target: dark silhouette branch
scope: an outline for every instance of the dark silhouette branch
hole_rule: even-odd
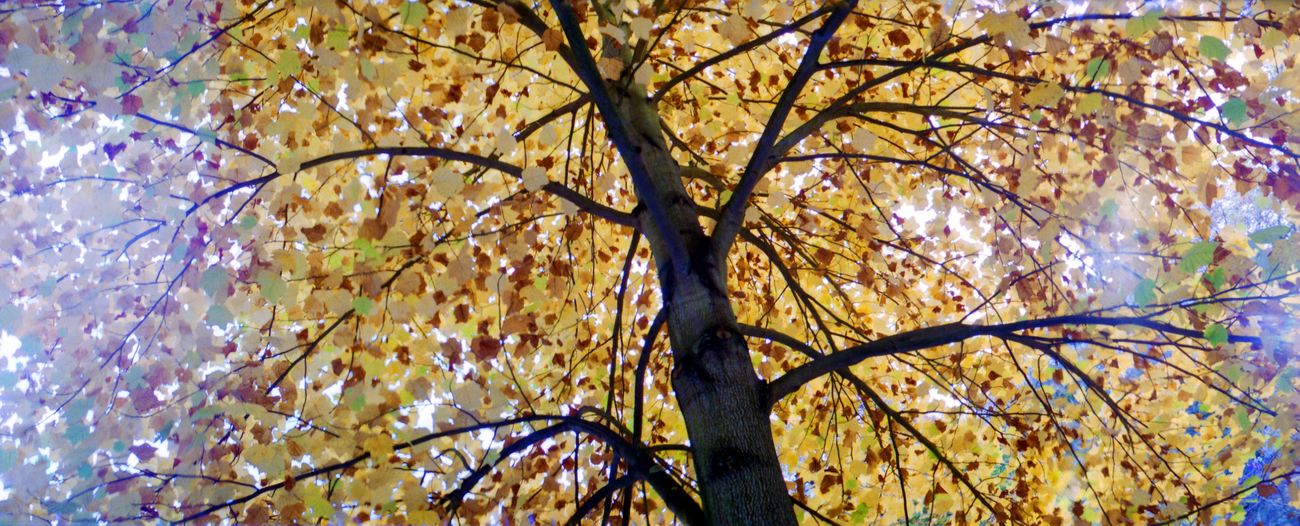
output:
[[[635,374],[634,395],[633,424],[632,437],[634,442],[640,442],[642,431],[643,410],[644,402],[644,389],[645,377],[655,339],[667,320],[667,309],[661,309],[650,326],[644,338]]]
[[[285,369],[267,388],[263,394],[268,394],[280,384],[296,366],[304,362],[327,336],[344,323],[350,319],[355,313],[355,309],[349,309],[333,323],[318,335],[316,339],[310,343],[305,351],[291,362]]]
[[[606,411],[612,413],[614,398],[616,373],[619,366],[619,349],[623,336],[623,326],[622,322],[625,310],[625,298],[628,280],[630,276],[632,264],[640,241],[640,235],[639,231],[634,231],[629,246],[621,274],[616,300],[616,309],[613,330],[611,336],[611,353],[609,379],[609,391],[607,395]]]
[[[863,397],[868,398],[879,408],[902,426],[915,438],[929,449],[972,493],[982,504],[992,512],[997,513],[997,508],[989,501],[985,497],[955,464],[943,454],[942,449],[924,436],[896,410],[891,407],[861,379],[847,370],[838,370],[834,373],[850,383]],[[796,338],[775,330],[749,325],[741,324],[739,328],[743,335],[766,339],[785,345],[796,351],[816,359],[826,356]]]
[[[464,162],[492,169],[518,177],[522,177],[522,169],[500,160],[439,147],[425,146],[395,146],[370,148],[334,153],[303,162],[298,169],[304,170],[339,161],[378,155],[422,157],[430,157],[453,161]],[[635,226],[634,218],[629,214],[605,206],[559,183],[551,181],[545,184],[542,190],[573,203],[579,210],[614,223],[626,226]],[[284,175],[280,171],[224,188],[192,206],[187,212],[188,215],[211,200],[220,198],[244,188],[264,184]]]
[[[1087,314],[1079,314],[993,325],[973,325],[953,323],[918,329],[885,337],[813,360],[789,371],[769,384],[769,400],[773,403],[796,391],[808,382],[824,375],[859,363],[867,359],[943,346],[979,336],[1007,337],[1021,331],[1069,325],[1122,326],[1131,325],[1183,337],[1205,339],[1204,332],[1180,327],[1153,319],[1154,315],[1141,317],[1112,317]],[[1227,341],[1233,343],[1261,344],[1261,338],[1252,336],[1230,335]]]
[[[534,33],[539,39],[543,38],[545,31],[550,28],[546,21],[536,14],[529,5],[518,0],[501,0],[497,2],[492,2],[488,0],[471,0],[469,2],[488,9],[499,9],[498,6],[504,5],[513,10],[519,17],[519,23]],[[557,52],[570,68],[576,71],[577,67],[574,54],[569,46],[562,44]]]
[[[530,416],[495,422],[483,423],[425,435],[410,441],[394,444],[394,451],[406,450],[433,440],[482,430],[495,429],[528,423],[558,421],[559,423],[532,433],[502,450],[500,456],[501,461],[524,449],[520,444],[540,444],[543,435],[550,437],[566,431],[586,433],[612,447],[628,461],[630,473],[650,484],[676,516],[688,525],[704,525],[703,515],[698,503],[685,492],[680,483],[657,464],[657,459],[646,449],[629,442],[616,432],[599,424],[575,417],[554,416]],[[173,522],[173,526],[188,523],[210,515],[218,511],[251,501],[264,494],[283,489],[286,483],[282,482],[261,487],[243,496],[213,505]],[[345,470],[372,457],[368,451],[350,459],[308,471],[293,477],[295,481],[301,481]],[[462,482],[461,488],[446,496],[444,500],[463,495],[493,467],[483,465]]]
[[[724,61],[757,48],[783,35],[793,32],[829,11],[832,8],[828,4],[803,17],[762,36],[733,48],[708,59],[668,80],[651,98],[652,103],[656,104],[677,85]]]
[[[1160,113],[1182,122],[1204,126],[1256,147],[1275,151],[1295,160],[1300,154],[1281,145],[1277,145],[1256,139],[1220,123],[1195,118],[1190,115],[1165,108],[1157,104],[1149,103],[1128,95],[1087,86],[1073,86],[1057,83],[1064,91],[1085,94],[1097,93],[1109,98],[1126,102],[1134,106]],[[909,70],[922,67],[991,77],[1029,85],[1036,85],[1043,82],[1054,82],[1042,78],[1013,75],[960,63],[936,61],[932,62],[915,62],[877,59],[859,59],[861,60],[844,61],[826,65],[825,68],[875,65],[905,68]]]
[[[1300,477],[1300,470],[1294,470],[1266,479],[1260,480],[1253,484],[1240,487],[1238,490],[1222,498],[1211,501],[1197,508],[1188,510],[1185,514],[1152,524],[1152,526],[1165,526],[1178,523],[1190,517],[1198,515],[1202,511],[1210,509],[1215,506],[1240,498],[1255,491],[1261,486],[1270,484],[1274,484],[1279,481],[1289,481],[1294,477]]]
[[[566,526],[575,526],[581,523],[581,519],[593,511],[616,492],[626,488],[640,480],[639,476],[635,474],[628,474],[611,481],[602,487],[580,505],[573,515],[565,522]]]
[[[838,5],[819,29],[813,32],[803,60],[793,76],[787,84],[762,133],[731,197],[721,210],[720,218],[712,236],[715,260],[724,261],[743,225],[743,220],[750,196],[758,183],[773,164],[773,146],[780,136],[786,120],[804,88],[818,68],[821,53],[839,28],[856,6],[856,1],[849,1]]]
[[[626,164],[638,197],[647,208],[658,230],[663,235],[672,260],[672,269],[677,276],[689,276],[689,253],[682,238],[673,227],[664,203],[656,191],[650,174],[633,139],[632,131],[620,112],[601,76],[597,65],[586,45],[580,23],[568,2],[561,0],[550,0],[575,57],[574,71],[588,88],[597,108],[606,124],[607,133]]]

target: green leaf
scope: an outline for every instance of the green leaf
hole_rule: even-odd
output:
[[[326,518],[333,515],[334,509],[330,502],[322,496],[313,492],[304,498],[304,503],[310,510],[312,517],[319,518]]]
[[[82,509],[82,505],[74,501],[62,502],[51,501],[46,504],[50,513],[64,515],[72,515],[81,510]]]
[[[1029,115],[1029,120],[1033,123],[1037,124],[1042,120],[1043,116],[1041,110],[1036,110]]]
[[[72,425],[69,425],[63,436],[65,438],[74,445],[85,441],[90,435],[90,431],[88,427],[82,424],[76,424]]]
[[[1183,258],[1179,261],[1178,268],[1184,272],[1190,273],[1194,272],[1201,267],[1212,264],[1214,252],[1219,246],[1219,242],[1207,241],[1196,244],[1184,254]]]
[[[403,25],[417,25],[430,15],[429,10],[424,4],[417,2],[407,2],[398,8],[398,12],[401,17],[401,21]]]
[[[20,338],[20,349],[25,353],[31,355],[35,355],[45,349],[44,342],[36,335],[29,334]]]
[[[20,378],[17,374],[11,371],[0,370],[0,389],[11,389],[19,382]],[[0,467],[0,471],[4,471],[2,467]]]
[[[1259,230],[1252,233],[1248,236],[1251,241],[1258,244],[1272,243],[1280,239],[1290,231],[1290,227],[1285,225],[1280,225],[1273,227]]]
[[[1145,307],[1150,304],[1156,299],[1155,290],[1156,282],[1149,278],[1144,278],[1138,283],[1134,292],[1134,302],[1140,307]]]
[[[48,297],[54,292],[58,282],[52,277],[50,277],[40,283],[38,287],[38,293],[43,297]]]
[[[93,399],[82,398],[78,398],[68,405],[64,414],[67,419],[71,422],[76,422],[84,420],[88,414],[95,409],[95,403]]]
[[[1213,60],[1224,62],[1231,50],[1224,44],[1222,40],[1212,36],[1203,36],[1200,41],[1199,48],[1202,55]]]
[[[270,271],[262,271],[258,276],[256,280],[260,287],[260,294],[271,303],[278,303],[285,293],[287,288],[286,284],[282,277],[278,274]]]
[[[18,453],[16,450],[8,449],[0,449],[0,472],[5,472],[17,463]]]
[[[376,260],[380,258],[380,254],[379,253],[368,240],[360,238],[355,240],[354,244],[357,250],[361,252],[364,258],[368,261]]]
[[[1292,380],[1300,376],[1300,368],[1290,367],[1282,369],[1274,379],[1274,386],[1277,391],[1283,393],[1289,393],[1294,390]],[[0,469],[3,469],[1,465]]]
[[[1285,33],[1277,29],[1270,29],[1263,34],[1260,43],[1262,47],[1269,48],[1274,48],[1280,45],[1285,41],[1286,37]]]
[[[0,307],[0,330],[12,334],[22,325],[22,313],[19,307],[11,304]]]
[[[852,524],[860,524],[864,523],[867,516],[874,510],[870,508],[864,503],[859,503],[856,509],[851,513],[851,520]]]
[[[1216,289],[1221,289],[1226,282],[1225,272],[1223,268],[1217,268],[1212,272],[1207,272],[1205,275],[1205,279],[1211,283]]]
[[[79,39],[81,31],[80,30],[85,13],[85,10],[78,9],[74,13],[67,15],[60,27],[60,31],[63,38],[78,39],[71,42],[77,42]]]
[[[216,135],[215,131],[205,128],[200,128],[196,132],[196,136],[201,140],[199,141],[209,144],[216,144]]]
[[[1107,199],[1102,205],[1100,211],[1104,217],[1110,218],[1114,218],[1117,211],[1118,211],[1119,205],[1114,199]]]
[[[122,381],[130,388],[135,389],[141,389],[149,387],[147,380],[144,379],[146,372],[143,368],[133,367],[121,374]]]
[[[358,297],[353,299],[352,304],[353,309],[359,314],[364,316],[369,314],[375,305],[372,299],[364,297]]]
[[[327,36],[325,41],[326,45],[336,52],[344,50],[349,46],[350,36],[348,29],[342,26],[338,26],[331,30]]]
[[[233,322],[233,315],[225,306],[218,304],[211,305],[207,312],[207,319],[209,325],[217,327],[224,327]]]
[[[1143,14],[1142,16],[1130,19],[1126,25],[1126,31],[1130,37],[1137,37],[1150,30],[1158,28],[1160,24],[1160,18],[1165,15],[1162,9],[1155,9]]]
[[[1248,118],[1247,113],[1247,106],[1245,102],[1238,98],[1231,98],[1220,107],[1220,114],[1233,125],[1238,125],[1243,122]]]
[[[239,228],[244,230],[248,230],[252,228],[257,225],[258,221],[256,217],[250,216],[246,216],[241,219],[239,224]]]
[[[1082,114],[1087,114],[1095,111],[1101,108],[1103,100],[1102,94],[1098,92],[1086,94],[1081,100],[1078,105],[1078,112]]]
[[[217,266],[213,266],[204,271],[200,279],[200,287],[208,296],[217,299],[223,299],[227,296],[228,288],[228,276],[226,271],[223,267]]]
[[[1085,70],[1085,75],[1092,79],[1102,78],[1108,76],[1111,61],[1098,57],[1090,60],[1087,64]]]
[[[1238,407],[1236,411],[1236,418],[1238,426],[1243,429],[1247,429],[1251,427],[1251,423],[1250,416],[1244,408]]]
[[[1232,384],[1237,384],[1241,379],[1244,372],[1239,365],[1234,364],[1228,367],[1226,371],[1221,371],[1224,377]]]
[[[210,419],[223,412],[219,407],[209,406],[207,407],[203,407],[199,409],[191,416],[191,420],[194,421]]]
[[[301,73],[302,68],[297,49],[292,49],[280,52],[275,63],[275,69],[280,74],[278,78],[283,78]]]
[[[337,269],[342,266],[343,260],[343,252],[336,252],[327,259],[328,268],[332,270]]]
[[[175,421],[169,421],[158,433],[156,439],[158,441],[162,441],[168,439],[170,436],[171,432],[175,425]]]
[[[1213,324],[1205,329],[1204,334],[1205,339],[1215,346],[1221,345],[1227,343],[1229,335],[1226,329],[1220,324]]]

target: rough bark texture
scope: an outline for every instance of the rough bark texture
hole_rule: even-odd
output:
[[[660,204],[668,213],[674,233],[661,233],[643,206],[638,208],[638,221],[652,248],[668,307],[668,331],[673,354],[672,384],[688,430],[704,510],[710,525],[795,525],[795,517],[773,441],[765,388],[755,372],[728,296],[725,261],[715,261],[713,248],[698,219],[698,214],[680,179],[680,169],[665,144],[657,117],[640,88],[634,86],[620,96],[620,112],[635,132],[636,149],[650,173]],[[680,236],[689,254],[687,275],[676,275],[664,234]]]

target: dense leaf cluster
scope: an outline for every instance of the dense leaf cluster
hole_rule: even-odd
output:
[[[0,307],[0,520],[443,524],[720,522],[715,489],[764,459],[730,446],[711,449],[701,423],[678,385],[709,385],[710,345],[736,345],[771,426],[750,441],[780,464],[776,490],[802,523],[1113,524],[1268,520],[1300,504],[1300,252],[1298,10],[1289,3],[1016,2],[595,0],[105,2],[53,1],[0,7],[0,263],[7,278]],[[697,288],[719,296],[735,315],[689,342],[680,339]]]

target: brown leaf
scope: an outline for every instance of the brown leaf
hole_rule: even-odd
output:
[[[497,5],[497,9],[500,13],[505,24],[514,24],[520,20],[520,15],[513,7],[503,2]]]
[[[480,362],[485,362],[496,358],[501,350],[501,343],[497,338],[488,336],[480,336],[472,340],[471,348],[474,355]]]
[[[475,53],[481,52],[486,46],[486,37],[480,33],[473,33],[467,37],[467,44]]]
[[[565,38],[561,30],[553,28],[547,28],[543,34],[542,39],[546,50],[553,52],[558,50],[565,42]]]
[[[120,100],[122,108],[122,113],[125,115],[137,115],[143,104],[143,100],[138,96],[134,94],[127,94],[122,96]]]
[[[306,237],[308,241],[313,243],[320,242],[325,236],[327,229],[323,224],[318,224],[308,228],[300,228],[300,232]]]
[[[903,47],[910,44],[910,38],[906,31],[900,28],[893,30],[886,34],[886,36],[890,44],[896,47]]]

